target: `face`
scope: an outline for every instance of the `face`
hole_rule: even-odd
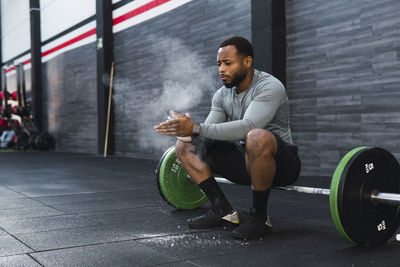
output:
[[[242,56],[244,55],[239,54],[235,46],[230,45],[223,47],[219,48],[217,56],[217,63],[219,70],[220,77],[225,87],[230,88],[239,84],[244,80],[247,74],[248,70],[251,66],[251,62],[252,58],[248,56],[248,57]]]

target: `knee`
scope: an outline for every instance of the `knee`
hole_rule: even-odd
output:
[[[246,153],[250,155],[252,155],[256,157],[263,155],[268,154],[276,155],[277,151],[277,142],[275,136],[270,131],[263,129],[253,129],[247,134],[246,139]]]

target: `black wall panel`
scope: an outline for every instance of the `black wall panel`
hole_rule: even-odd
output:
[[[377,1],[369,0],[304,1],[286,0],[287,42],[287,88],[291,104],[291,117],[295,140],[300,146],[300,152],[303,163],[302,175],[322,175],[331,176],[341,157],[352,148],[363,145],[372,146],[381,146],[393,152],[398,159],[400,158],[399,134],[400,130],[400,111],[399,107],[400,97],[400,62],[399,58],[400,46],[400,2],[396,0]]]
[[[56,138],[56,150],[59,151],[89,153],[97,153],[97,105],[96,82],[96,51],[95,42],[66,52],[42,64],[43,73],[44,113],[45,128]]]

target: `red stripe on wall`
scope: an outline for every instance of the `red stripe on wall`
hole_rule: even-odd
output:
[[[54,52],[70,45],[86,38],[96,33],[96,28],[94,28],[72,39],[57,46],[44,52],[42,52],[42,57],[43,57]]]
[[[144,5],[126,13],[118,17],[113,19],[113,25],[116,25],[122,22],[139,15],[143,13],[161,5],[167,2],[172,1],[170,0],[154,0]],[[42,52],[42,57],[44,57],[61,49],[73,44],[86,38],[92,35],[96,34],[96,28],[94,28],[57,46],[46,51]],[[6,72],[9,72],[15,69],[15,66],[14,66],[7,69]],[[29,59],[25,61],[24,60],[23,65],[27,64],[31,62],[31,59]]]
[[[15,69],[17,67],[14,66],[12,67],[11,67],[7,69],[6,68],[6,73]],[[24,62],[24,64],[25,64],[25,63]]]
[[[169,0],[155,0],[153,1],[148,3],[125,14],[113,19],[113,25],[119,24],[120,23],[126,20],[141,14],[145,12],[161,5],[165,3],[171,1]]]

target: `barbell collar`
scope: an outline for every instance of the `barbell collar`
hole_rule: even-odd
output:
[[[218,183],[231,184],[236,184],[224,178],[219,177],[215,177],[215,179]]]

